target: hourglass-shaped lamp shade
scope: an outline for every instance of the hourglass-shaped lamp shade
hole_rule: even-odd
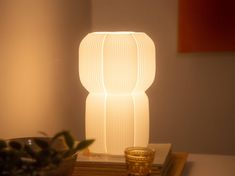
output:
[[[130,146],[145,146],[148,144],[149,130],[149,120],[148,99],[144,91],[153,83],[155,75],[155,47],[153,42],[145,33],[139,32],[95,32],[87,35],[81,42],[79,50],[79,74],[82,85],[89,91],[86,103],[86,138],[96,138],[96,141],[92,147],[92,151],[99,153],[123,154],[124,148]]]

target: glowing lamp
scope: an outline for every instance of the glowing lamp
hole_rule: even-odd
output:
[[[79,48],[79,74],[82,85],[90,92],[86,100],[86,138],[92,138],[96,139],[95,143],[91,146],[91,151],[95,153],[105,153],[118,155],[123,153],[125,148],[132,146],[147,146],[149,138],[149,113],[148,98],[145,93],[146,89],[152,84],[155,76],[155,47],[153,41],[145,33],[139,32],[94,32],[87,35],[82,41]]]

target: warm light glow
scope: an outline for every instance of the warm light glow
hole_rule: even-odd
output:
[[[96,142],[91,146],[91,151],[97,153],[123,154],[125,148],[131,146],[145,146],[148,144],[149,132],[149,117],[148,98],[144,92],[153,82],[155,75],[155,47],[153,42],[145,33],[124,31],[125,32],[94,32],[87,35],[81,42],[79,50],[79,73],[80,79],[83,85],[89,92],[86,102],[86,138],[95,138]]]

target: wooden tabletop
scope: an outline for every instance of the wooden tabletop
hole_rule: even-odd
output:
[[[176,152],[178,153],[173,153],[172,156],[172,161],[171,166],[168,171],[166,175],[167,176],[181,176],[186,162],[187,161],[188,153],[180,153]],[[80,176],[79,172],[80,171],[76,169],[76,166],[73,174],[73,176]],[[92,174],[86,174],[89,176],[97,176]],[[127,174],[122,174],[122,176],[125,175]]]
[[[176,152],[178,153],[173,153],[173,163],[170,169],[167,174],[167,176],[235,176],[235,156],[221,155],[196,154],[180,153]],[[79,174],[74,174],[74,176],[79,176]]]
[[[173,153],[172,156],[172,162],[173,162],[168,172],[167,171],[167,176],[181,176],[184,169],[185,165],[187,161],[188,153],[182,153],[184,152],[180,153],[178,151],[177,153]]]
[[[198,154],[189,154],[184,170],[182,176],[235,176],[235,156],[223,155],[218,155]]]

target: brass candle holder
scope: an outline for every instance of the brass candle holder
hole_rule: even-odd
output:
[[[127,172],[129,176],[145,176],[150,175],[151,171],[151,169],[155,154],[155,150],[153,149],[148,148],[144,147],[130,147],[125,150],[125,155],[127,168]]]

